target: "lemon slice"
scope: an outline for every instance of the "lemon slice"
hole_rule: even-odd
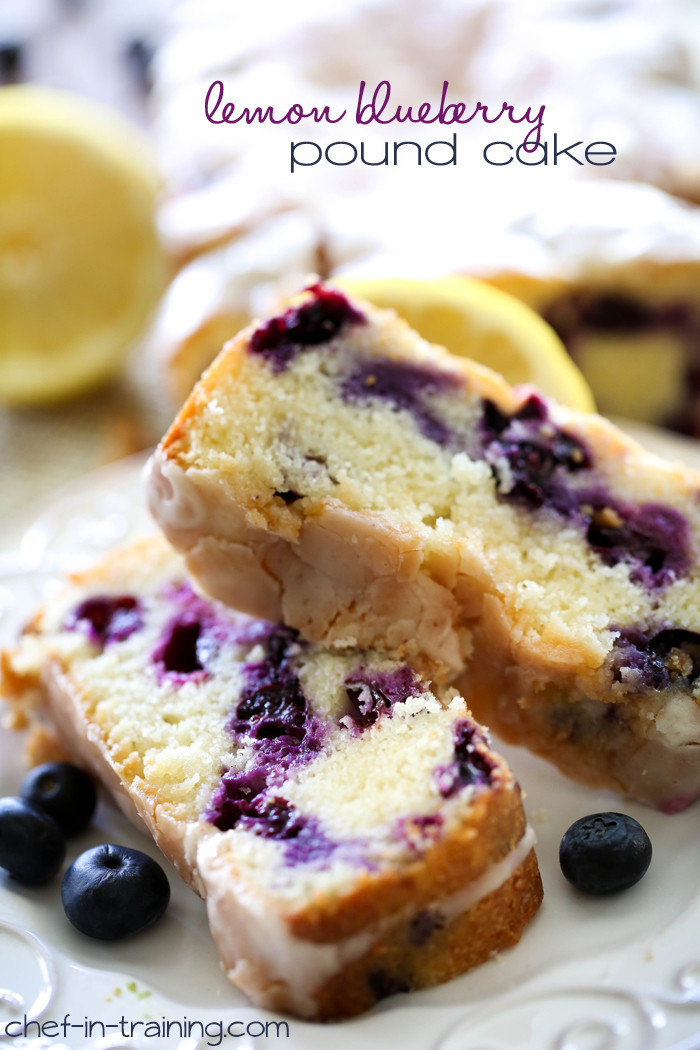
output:
[[[428,341],[444,346],[453,353],[470,358],[502,374],[510,384],[532,383],[549,396],[572,408],[587,412],[595,410],[592,392],[555,333],[535,312],[511,296],[477,280],[457,275],[431,280],[388,279],[366,280],[335,280],[339,285],[381,307],[392,308]]]
[[[0,401],[15,405],[39,404],[77,394],[107,379],[120,368],[127,349],[143,327],[158,298],[163,282],[162,258],[154,220],[154,205],[159,181],[148,142],[135,129],[107,109],[63,93],[27,86],[0,88]]]

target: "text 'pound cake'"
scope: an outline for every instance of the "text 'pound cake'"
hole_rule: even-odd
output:
[[[610,787],[671,812],[682,808],[700,793],[700,568],[700,475],[651,456],[604,419],[559,407],[531,389],[511,388],[494,373],[425,343],[394,315],[353,301],[329,287],[314,284],[281,315],[244,331],[227,346],[190,397],[153,458],[149,485],[151,510],[206,592],[236,607],[296,627],[307,639],[334,645],[374,646],[420,663],[434,676],[458,674],[477,716],[508,740],[524,743],[589,785]]]
[[[517,941],[541,902],[541,881],[517,783],[455,692],[439,699],[408,665],[370,651],[327,651],[302,641],[294,630],[244,616],[198,596],[184,575],[182,560],[158,537],[117,553],[73,582],[42,611],[4,662],[4,688],[19,724],[49,718],[70,754],[97,774],[132,815],[135,811],[180,873],[206,900],[209,922],[227,974],[259,1006],[325,1019],[354,1015],[387,995],[448,980]]]

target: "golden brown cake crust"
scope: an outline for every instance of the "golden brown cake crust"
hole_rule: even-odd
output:
[[[325,985],[317,996],[319,1019],[330,1020],[352,1016],[371,1007],[377,998],[372,989],[410,990],[430,987],[451,979],[485,962],[499,952],[514,945],[520,940],[524,924],[534,917],[542,901],[542,885],[533,851],[507,882],[473,907],[434,933],[426,944],[417,946],[412,940],[412,922],[400,924],[388,931],[384,938],[372,947],[367,954],[345,968]]]

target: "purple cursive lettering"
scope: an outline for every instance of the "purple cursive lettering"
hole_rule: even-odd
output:
[[[468,124],[480,116],[484,123],[492,124],[504,117],[512,124],[531,124],[522,144],[525,153],[533,153],[540,147],[546,106],[542,105],[537,109],[529,105],[519,116],[511,103],[503,102],[497,112],[480,101],[468,106],[464,101],[448,102],[447,95],[450,81],[444,80],[439,101],[436,105],[428,101],[415,105],[391,104],[392,87],[389,80],[383,80],[378,83],[370,97],[366,95],[367,83],[363,79],[360,83],[354,120],[359,125],[399,123],[428,124],[438,123],[442,125]],[[208,121],[214,124],[263,123],[296,125],[305,119],[320,123],[336,124],[346,116],[347,109],[333,116],[329,105],[315,106],[306,109],[299,103],[292,104],[284,111],[275,111],[273,106],[243,106],[236,110],[236,103],[224,101],[224,83],[217,79],[210,85],[205,98],[205,114]]]
[[[343,110],[338,116],[332,117],[329,106],[318,107],[314,106],[307,110],[297,103],[292,104],[282,115],[276,116],[272,106],[263,109],[260,105],[252,109],[245,105],[238,114],[234,116],[235,106],[234,102],[226,102],[223,106],[220,117],[216,116],[223,100],[224,86],[222,81],[217,80],[210,85],[205,100],[205,114],[208,121],[215,124],[236,124],[243,121],[247,124],[267,122],[278,125],[283,123],[298,124],[301,120],[309,118],[318,123],[324,122],[334,124],[343,119],[347,111]]]
[[[440,100],[435,112],[429,102],[422,103],[418,107],[397,105],[385,115],[391,96],[391,83],[383,79],[376,87],[369,101],[365,101],[366,81],[360,83],[355,119],[358,124],[367,125],[372,123],[387,124],[394,122],[431,124],[437,122],[441,124],[468,124],[480,114],[484,123],[494,123],[504,116],[513,124],[525,122],[533,125],[524,139],[526,152],[535,149],[539,143],[544,121],[545,105],[540,106],[534,116],[532,107],[528,107],[521,116],[516,116],[512,105],[505,102],[494,116],[490,116],[487,106],[478,101],[470,113],[464,102],[447,102],[448,81],[444,81]]]

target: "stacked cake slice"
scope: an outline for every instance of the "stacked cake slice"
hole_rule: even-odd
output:
[[[507,738],[526,743],[584,782],[611,787],[669,811],[681,809],[700,793],[700,563],[700,475],[647,454],[601,417],[571,412],[528,389],[511,389],[496,375],[424,342],[393,315],[350,300],[332,288],[315,284],[278,317],[244,331],[227,347],[196,388],[154,456],[149,489],[153,513],[205,591],[248,612],[287,623],[312,641],[334,646],[374,646],[409,660],[436,679],[457,675],[477,715]]]

